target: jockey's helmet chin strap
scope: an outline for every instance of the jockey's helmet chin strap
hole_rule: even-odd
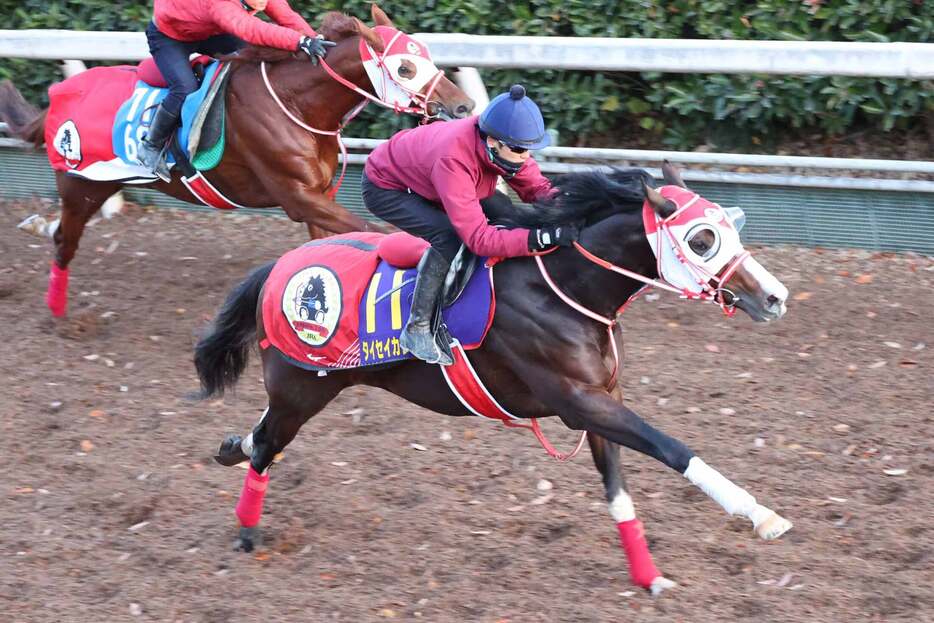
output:
[[[487,153],[491,161],[497,168],[501,170],[501,176],[506,180],[512,179],[520,170],[524,163],[515,163],[501,157],[495,148],[491,147],[487,142],[486,147]]]

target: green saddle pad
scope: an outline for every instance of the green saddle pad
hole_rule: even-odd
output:
[[[199,146],[198,152],[192,160],[192,164],[197,171],[206,171],[215,168],[220,162],[223,156],[225,143],[225,125],[222,119],[219,136],[217,140],[211,147],[205,147]]]

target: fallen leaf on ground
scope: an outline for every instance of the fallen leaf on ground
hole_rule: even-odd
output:
[[[794,576],[795,575],[791,573],[787,573],[777,582],[776,586],[783,587],[787,585]]]

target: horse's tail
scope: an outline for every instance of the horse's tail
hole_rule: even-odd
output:
[[[0,120],[8,124],[11,134],[31,143],[38,147],[44,143],[44,134],[46,118],[48,110],[40,111],[27,102],[10,80],[3,80],[0,84]]]
[[[195,348],[194,362],[200,379],[202,389],[200,399],[223,394],[225,389],[234,386],[247,364],[250,348],[256,333],[256,316],[260,293],[275,264],[270,263],[255,270],[230,293],[214,321],[210,332],[199,340]]]

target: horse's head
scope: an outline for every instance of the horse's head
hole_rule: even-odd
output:
[[[372,85],[372,92],[380,103],[397,111],[421,114],[427,118],[466,118],[472,113],[475,103],[434,65],[427,46],[396,28],[385,13],[375,4],[370,8],[374,24],[371,28],[358,20],[339,13],[329,13],[323,21],[321,31],[326,38],[339,42],[355,35],[360,36],[356,61],[363,64]]]
[[[670,284],[683,290],[686,295],[698,298],[714,298],[728,314],[735,308],[743,310],[755,321],[777,320],[784,315],[788,290],[744,249],[739,236],[745,217],[740,208],[723,208],[688,190],[676,169],[665,161],[662,170],[666,185],[657,190],[645,185],[646,200],[643,210],[643,218],[649,242],[656,257],[659,275]]]

